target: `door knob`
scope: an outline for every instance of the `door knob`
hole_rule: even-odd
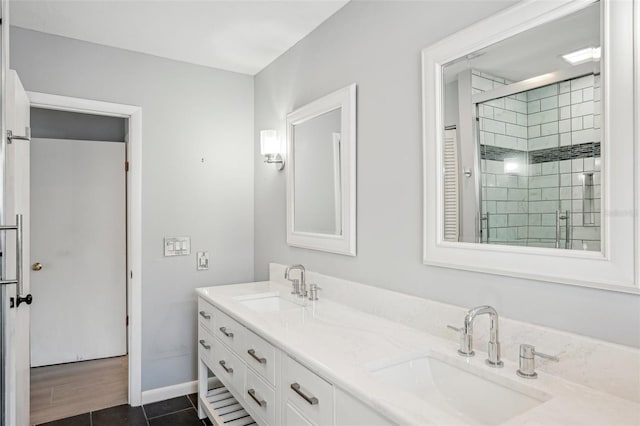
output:
[[[32,265],[32,270],[35,271],[40,271],[42,268],[43,267],[41,263],[39,262],[37,262]]]

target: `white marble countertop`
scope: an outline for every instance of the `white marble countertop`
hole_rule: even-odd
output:
[[[259,282],[200,288],[197,293],[218,308],[296,359],[318,374],[362,401],[390,420],[399,424],[428,424],[449,425],[474,423],[461,416],[456,416],[413,394],[383,383],[368,372],[372,365],[404,359],[414,355],[433,353],[452,364],[473,369],[475,374],[491,378],[494,382],[535,395],[547,395],[549,399],[537,406],[502,423],[512,425],[640,425],[640,404],[540,372],[538,380],[527,380],[516,377],[517,364],[506,359],[504,368],[494,369],[485,365],[486,354],[476,347],[476,357],[466,358],[456,356],[457,345],[452,342],[386,319],[379,318],[327,299],[307,303],[305,308],[273,313],[259,313],[246,307],[234,298],[258,293],[279,292],[282,298],[291,298],[289,288],[274,282]]]

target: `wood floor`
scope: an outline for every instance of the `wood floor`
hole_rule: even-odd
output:
[[[31,424],[39,424],[126,403],[128,402],[128,356],[121,356],[112,358],[33,368],[31,370]]]

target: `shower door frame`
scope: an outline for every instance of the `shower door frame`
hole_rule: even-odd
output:
[[[593,63],[586,63],[574,67],[546,74],[538,78],[525,80],[513,83],[488,91],[472,95],[473,129],[473,133],[476,143],[474,144],[475,154],[475,164],[479,173],[476,173],[476,198],[477,202],[476,209],[478,217],[476,223],[476,242],[480,244],[490,244],[489,233],[490,235],[490,220],[488,215],[486,228],[487,236],[486,243],[482,239],[483,235],[482,230],[483,217],[482,200],[483,200],[482,193],[483,186],[482,181],[482,157],[480,140],[479,109],[480,104],[493,100],[507,97],[516,94],[525,92],[549,85],[578,78],[595,73]],[[603,197],[600,200],[600,211],[602,211]],[[565,227],[569,227],[569,222],[568,218]],[[528,237],[525,246],[529,247],[528,242]],[[558,206],[558,213],[560,210],[560,206]],[[601,239],[604,231],[601,232]]]
[[[0,122],[0,136],[3,140],[0,144],[0,224],[6,224],[8,219],[5,214],[4,197],[5,193],[6,177],[5,161],[6,157],[6,87],[6,75],[9,68],[9,0],[0,0]],[[7,393],[6,385],[7,375],[5,369],[7,365],[5,326],[9,296],[7,286],[3,285],[0,289],[0,426],[5,426],[8,414],[6,397]],[[4,252],[6,245],[6,232],[1,232],[0,237],[0,252]],[[0,260],[0,276],[4,276],[6,268],[4,255]]]

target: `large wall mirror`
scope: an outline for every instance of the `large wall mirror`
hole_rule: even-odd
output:
[[[356,256],[355,219],[355,191],[356,141],[355,113],[356,109],[356,88],[355,84],[316,100],[294,111],[287,116],[287,153],[289,165],[287,179],[287,241],[289,245],[349,255]]]
[[[633,292],[639,292],[636,247],[638,182],[634,178],[637,117],[630,113],[638,101],[634,88],[634,50],[638,48],[633,29],[634,2],[594,1],[534,1],[516,5],[423,51],[425,148],[425,263]]]

